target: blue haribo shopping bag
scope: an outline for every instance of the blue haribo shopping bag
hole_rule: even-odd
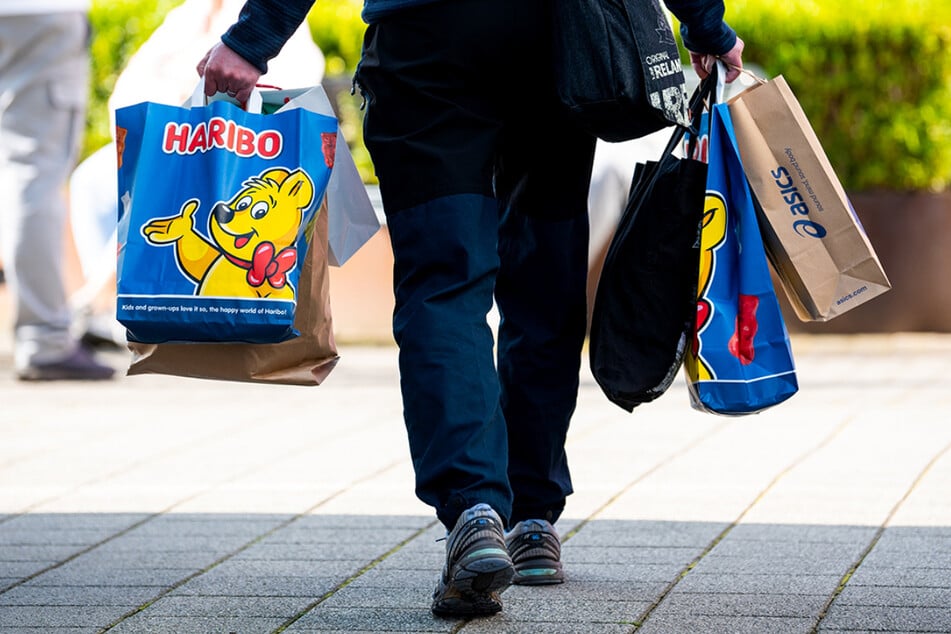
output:
[[[698,283],[697,316],[692,346],[687,351],[684,364],[692,406],[699,410],[722,414],[746,414],[760,411],[790,398],[798,389],[790,342],[771,278],[753,202],[737,148],[727,104],[719,104],[712,107],[707,153],[708,159],[707,188],[701,232],[701,257]]]
[[[297,336],[293,326],[297,300],[297,283],[334,162],[337,120],[302,108],[270,114],[249,113],[226,101],[215,101],[187,108],[146,102],[116,110],[119,208],[118,242],[117,319],[127,328],[129,340],[144,343],[179,342],[228,342],[273,343]]]

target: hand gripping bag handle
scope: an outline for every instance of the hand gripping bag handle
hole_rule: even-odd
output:
[[[187,104],[190,108],[202,107],[206,105],[211,101],[227,101],[252,114],[262,114],[263,101],[260,90],[256,87],[252,89],[251,94],[247,103],[243,104],[233,98],[228,96],[223,93],[217,93],[209,99],[204,92],[205,81],[203,75],[199,80]]]

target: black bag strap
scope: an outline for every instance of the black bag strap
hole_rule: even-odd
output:
[[[690,143],[687,153],[689,157],[693,154],[697,142],[701,134],[701,125],[703,113],[710,110],[716,99],[718,78],[716,64],[709,75],[701,81],[690,98],[689,109],[691,116],[691,123],[689,127],[676,125],[669,141],[657,162],[649,164],[645,168],[651,171],[638,181],[638,185],[629,194],[629,201],[642,195],[653,188],[661,170],[661,164],[670,157],[682,141],[685,134],[690,133]]]

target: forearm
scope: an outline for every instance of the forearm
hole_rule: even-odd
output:
[[[722,0],[665,0],[666,5],[681,23],[681,33],[686,49],[698,53],[720,55],[731,50],[736,43],[736,34],[723,20],[725,9]]]
[[[267,70],[267,62],[278,54],[282,47],[306,18],[314,0],[247,0],[236,23],[222,36],[222,41],[230,48],[258,69],[263,75]]]

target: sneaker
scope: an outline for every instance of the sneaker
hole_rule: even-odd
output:
[[[85,381],[106,380],[112,378],[115,372],[114,368],[98,362],[90,351],[80,345],[70,355],[63,359],[55,362],[33,364],[17,371],[17,375],[20,380],[37,381],[72,380]]]
[[[476,616],[494,614],[503,609],[499,591],[510,585],[514,572],[512,560],[505,545],[502,520],[488,504],[479,504],[463,512],[447,539],[447,552],[446,563],[433,596],[432,613],[444,616]]]
[[[539,585],[558,584],[566,580],[560,558],[561,548],[559,536],[550,522],[538,519],[520,521],[506,536],[506,544],[513,561],[515,569],[514,584],[523,585]]]

